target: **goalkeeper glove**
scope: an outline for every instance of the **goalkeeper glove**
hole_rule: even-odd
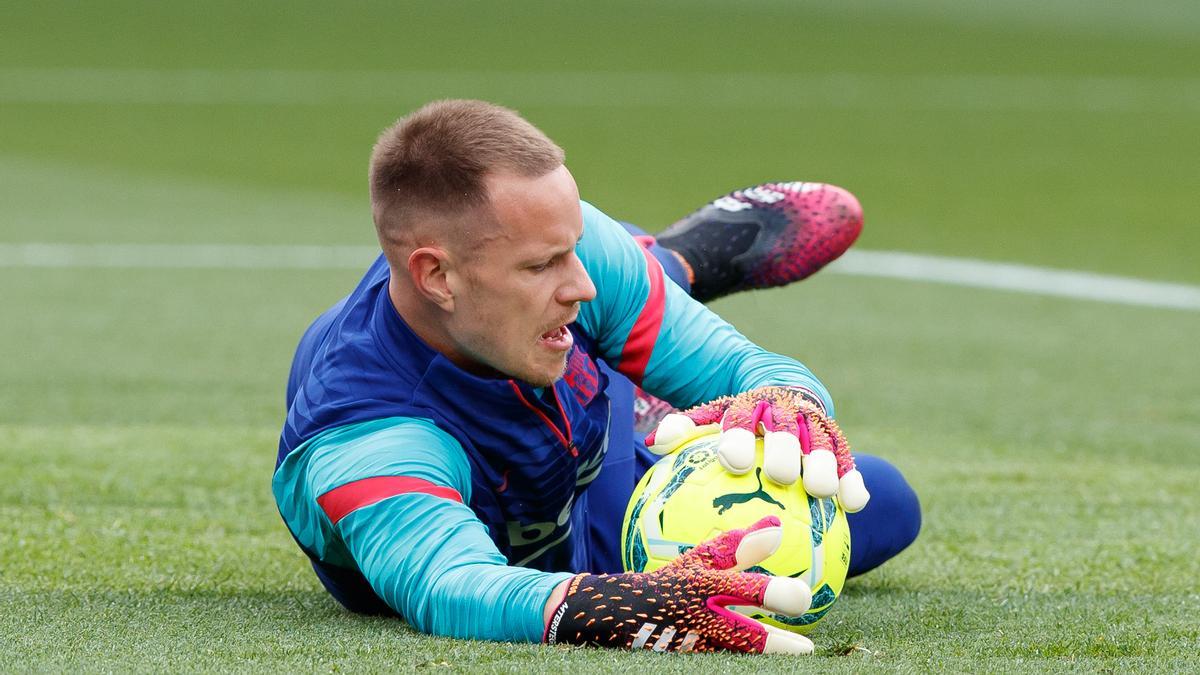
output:
[[[646,440],[648,448],[657,454],[666,454],[698,426],[721,423],[722,435],[718,449],[718,459],[727,470],[736,474],[745,474],[755,466],[755,436],[763,436],[763,468],[768,477],[782,485],[791,485],[803,474],[803,483],[807,493],[819,498],[838,496],[843,508],[852,513],[864,508],[870,496],[865,487],[861,473],[856,469],[849,445],[836,422],[826,414],[818,398],[803,388],[771,386],[756,389],[731,397],[723,397],[682,412],[667,415]]]
[[[761,608],[790,616],[801,616],[811,605],[811,591],[802,580],[739,571],[762,561],[778,548],[783,538],[780,519],[770,515],[744,530],[729,531],[699,545],[655,572],[602,575],[582,574],[570,580],[564,599],[551,615],[545,635],[545,643],[688,652],[729,651],[740,652],[810,654],[814,645],[808,638],[760,623],[734,610],[733,605]]]

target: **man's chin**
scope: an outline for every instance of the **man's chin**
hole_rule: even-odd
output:
[[[517,378],[535,387],[546,387],[551,386],[561,379],[565,373],[567,363],[565,357],[561,364],[551,368],[533,369]]]

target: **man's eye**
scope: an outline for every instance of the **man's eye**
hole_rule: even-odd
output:
[[[550,260],[543,263],[531,266],[529,269],[535,272],[540,272],[545,271],[552,266],[554,261]]]

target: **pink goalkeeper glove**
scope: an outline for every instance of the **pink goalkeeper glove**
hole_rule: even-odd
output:
[[[852,513],[864,508],[870,497],[860,472],[856,469],[849,445],[836,422],[826,414],[815,396],[801,388],[772,386],[759,388],[731,397],[723,397],[682,412],[667,415],[646,439],[648,448],[657,454],[665,454],[699,426],[721,424],[722,435],[718,449],[718,460],[730,473],[743,474],[753,469],[756,461],[756,437],[763,437],[763,470],[769,478],[782,485],[792,485],[803,473],[803,484],[809,494],[820,499],[837,495],[843,508]]]
[[[814,646],[808,638],[759,622],[739,612],[735,607],[754,607],[791,616],[801,616],[811,605],[811,591],[801,579],[742,572],[775,552],[783,541],[780,519],[771,515],[742,530],[729,531],[699,545],[655,572],[600,575],[580,574],[570,581],[564,598],[552,614],[543,640],[550,644],[572,644],[638,650],[695,652],[728,651],[758,653],[811,654]]]

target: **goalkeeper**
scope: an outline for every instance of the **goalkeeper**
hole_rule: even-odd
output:
[[[637,481],[655,459],[634,429],[653,430],[651,450],[695,424],[723,423],[720,457],[728,470],[746,472],[756,433],[767,433],[766,473],[779,483],[793,483],[803,470],[806,489],[839,494],[851,515],[852,575],[870,570],[912,543],[921,522],[916,497],[895,467],[875,457],[851,457],[833,418],[833,403],[821,382],[797,361],[760,349],[699,303],[736,290],[777,285],[803,278],[842,253],[857,235],[862,221],[855,199],[840,189],[817,184],[772,184],[724,196],[673,226],[655,241],[582,201],[559,147],[511,110],[477,101],[441,101],[424,106],[381,134],[371,159],[370,184],[373,217],[383,252],[351,293],[315,320],[301,339],[291,369],[273,490],[283,520],[329,592],[352,612],[397,614],[421,631],[455,637],[690,651],[811,652],[807,638],[769,628],[724,608],[733,603],[799,615],[810,602],[802,582],[743,572],[779,545],[779,522],[769,518],[718,538],[656,573],[595,575],[620,572],[619,534],[626,503]]]

